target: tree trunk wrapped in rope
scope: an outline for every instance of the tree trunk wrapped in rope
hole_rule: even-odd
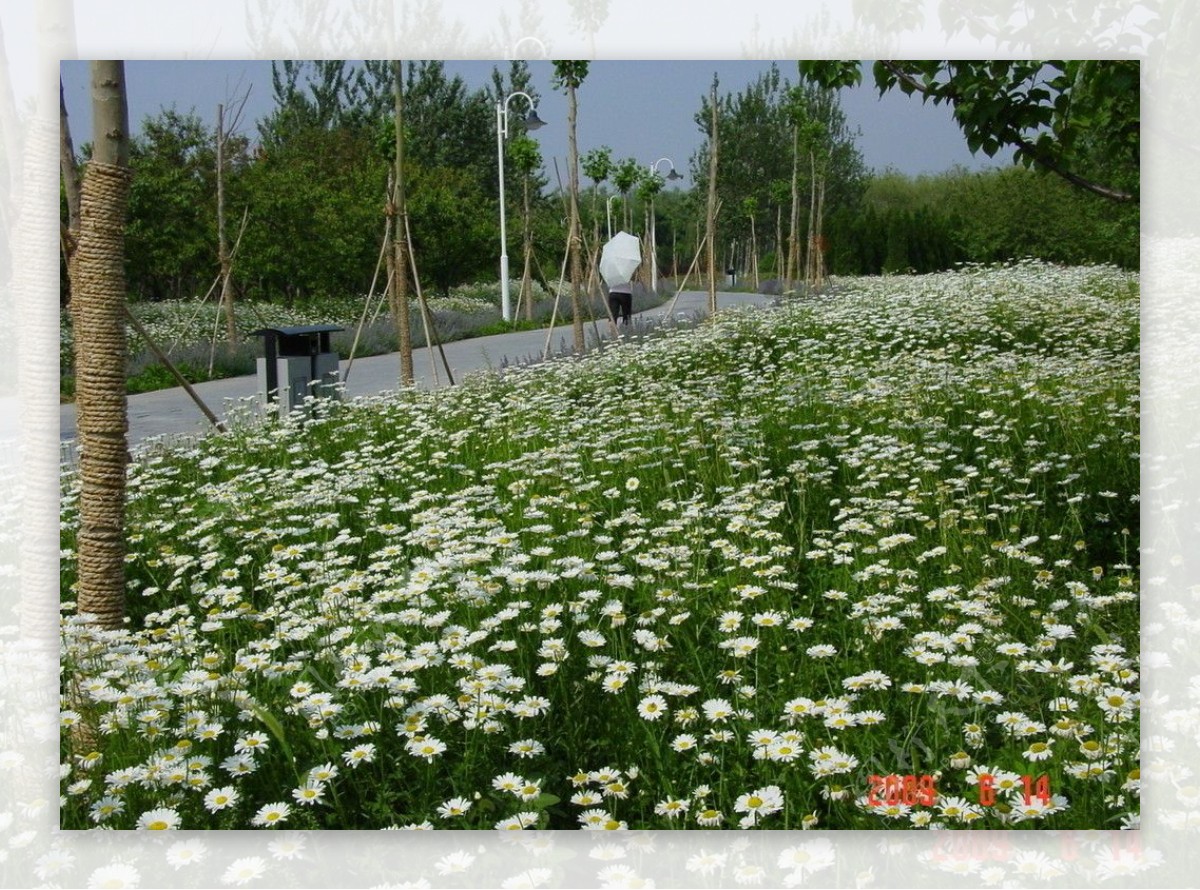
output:
[[[72,265],[75,317],[77,426],[80,451],[81,496],[78,541],[78,612],[95,614],[103,627],[120,627],[124,614],[124,513],[128,423],[125,389],[126,360],[124,250],[124,229],[131,175],[127,167],[91,161],[82,188],[80,235]]]

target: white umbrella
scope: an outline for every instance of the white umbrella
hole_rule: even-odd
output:
[[[641,264],[641,253],[639,239],[629,233],[622,231],[616,234],[603,247],[599,264],[599,272],[610,287],[630,281],[634,273]]]

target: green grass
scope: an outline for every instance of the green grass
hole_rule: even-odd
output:
[[[713,323],[614,346],[584,359],[481,377],[451,390],[320,406],[305,423],[267,423],[141,458],[131,467],[129,501],[129,629],[104,634],[72,615],[78,495],[63,498],[64,712],[93,732],[63,731],[63,827],[131,827],[156,808],[185,828],[258,828],[263,807],[288,802],[285,828],[490,827],[1111,828],[1136,823],[1138,808],[1138,279],[1112,270],[1024,265],[933,276],[842,280],[835,294],[768,311],[724,313]],[[936,805],[887,806],[889,773],[936,785]],[[1013,775],[1019,787],[982,806],[979,788]],[[234,789],[238,801],[220,810],[204,797],[218,787]],[[330,762],[338,774],[314,785],[310,771]],[[308,782],[321,801],[304,805],[293,796]],[[93,815],[107,791],[120,811]],[[1026,774],[1035,792],[1028,809],[1019,785]],[[1044,806],[1035,795],[1042,774],[1051,793]]]

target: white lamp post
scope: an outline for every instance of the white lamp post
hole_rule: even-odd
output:
[[[651,198],[650,213],[650,241],[652,284],[652,293],[657,295],[658,274],[657,267],[656,227],[653,198]],[[662,157],[649,166],[651,176],[657,175],[657,166],[665,160],[670,166],[670,170],[666,177],[669,182],[683,178],[676,170],[673,160],[667,157]]]
[[[523,122],[528,130],[538,129],[546,123],[537,116],[534,102],[528,94],[519,91],[511,94],[502,102],[497,100],[496,106],[497,124],[497,141],[499,181],[500,231],[500,270],[502,305],[502,317],[505,322],[512,320],[509,286],[509,273],[506,238],[506,212],[505,205],[503,144],[508,135],[508,103],[515,97],[523,97],[530,106],[530,112]]]
[[[611,208],[612,201],[620,197],[617,193],[609,196],[606,203],[607,220],[608,240],[612,239]]]

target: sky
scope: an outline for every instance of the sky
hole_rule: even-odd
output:
[[[660,174],[670,169],[665,156],[685,178],[676,185],[689,187],[688,164],[704,139],[694,119],[716,73],[721,93],[738,93],[770,68],[770,60],[680,61],[594,61],[578,93],[577,133],[580,154],[604,144],[612,147],[614,159],[634,158],[649,167],[657,161]],[[864,85],[841,92],[840,100],[850,127],[861,132],[858,143],[867,167],[881,171],[889,167],[910,175],[934,174],[960,164],[974,170],[1011,162],[1009,156],[972,155],[948,108],[925,103],[893,91],[880,98],[867,71]],[[137,132],[144,118],[172,106],[180,112],[194,111],[210,126],[215,123],[217,106],[249,91],[241,132],[254,139],[257,122],[274,110],[269,60],[199,61],[126,61],[126,75],[131,124]],[[531,133],[540,143],[549,181],[555,182],[554,158],[565,180],[567,149],[567,98],[551,86],[552,62],[536,59],[529,63],[535,89],[540,94],[539,115],[548,125]],[[87,62],[63,61],[61,67],[64,95],[75,146],[91,140]],[[493,66],[507,72],[508,62],[446,61],[447,75],[460,75],[471,89],[490,85]],[[797,79],[795,61],[779,61],[781,75],[794,83]],[[508,104],[512,117],[526,113],[526,104],[518,96]]]

